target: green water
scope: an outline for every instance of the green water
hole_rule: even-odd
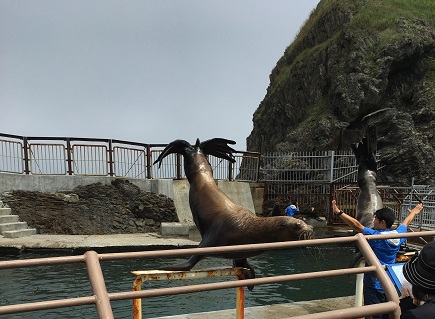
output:
[[[92,293],[85,266],[81,264],[57,266],[0,270],[0,304],[3,305],[88,296]],[[256,271],[256,277],[262,277],[341,268],[346,268],[355,252],[353,246],[325,246],[287,250],[270,251],[248,260]],[[245,291],[245,307],[353,295],[355,283],[355,276],[339,276],[329,278],[305,280],[276,284],[256,286],[253,291]],[[235,289],[226,289],[199,293],[142,299],[143,318],[228,309],[235,309]],[[108,291],[112,293],[117,292],[130,291],[133,279],[132,270],[143,270],[156,269],[161,265],[183,261],[184,259],[145,259],[141,260],[102,262],[102,267]],[[9,315],[0,315],[0,318],[18,318],[22,319],[39,318],[49,319],[70,318],[98,318],[95,306],[91,305]],[[111,302],[115,318],[132,318],[132,300]],[[209,279],[165,282],[148,282],[143,285],[142,289],[166,287],[212,282]],[[224,259],[208,258],[196,265],[195,269],[231,266],[233,262]],[[1,256],[0,260],[48,257],[54,255],[24,253],[18,256]],[[212,280],[233,280],[232,276]]]

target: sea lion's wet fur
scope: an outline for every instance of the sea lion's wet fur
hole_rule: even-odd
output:
[[[202,239],[198,247],[204,247],[236,245],[262,243],[306,239],[313,237],[312,227],[300,220],[284,216],[266,217],[259,217],[247,209],[234,203],[217,185],[213,177],[212,169],[205,155],[211,155],[229,160],[234,163],[233,149],[227,144],[236,144],[232,141],[220,138],[216,138],[200,143],[199,138],[194,146],[183,140],[177,140],[168,144],[154,163],[161,163],[164,157],[172,153],[182,154],[184,158],[184,168],[186,176],[190,184],[189,197],[189,202],[195,224],[202,235]],[[252,268],[245,259],[261,252],[247,252],[245,253],[231,253],[215,256],[234,260],[234,266],[244,267],[252,270],[247,275],[251,278],[256,277]],[[185,262],[181,264],[166,266],[161,269],[169,270],[189,270],[205,256],[194,255]]]
[[[374,212],[383,207],[382,200],[377,189],[377,164],[376,159],[377,139],[376,128],[371,128],[367,130],[366,136],[358,143],[350,145],[356,157],[358,168],[358,184],[360,192],[358,196],[357,213],[356,219],[365,227],[372,228],[374,219]],[[350,262],[350,267],[355,267],[363,257],[362,253],[358,251]]]
[[[366,135],[361,142],[350,145],[353,151],[357,160],[358,170],[358,185],[360,190],[358,198],[357,213],[356,219],[363,225],[370,228],[373,227],[373,222],[374,212],[383,207],[382,200],[377,189],[377,164],[375,154],[377,141],[376,130],[373,128],[368,130]]]

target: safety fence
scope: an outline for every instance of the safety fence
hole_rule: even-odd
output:
[[[357,200],[359,191],[356,183],[357,177],[357,166],[355,157],[351,151],[293,152],[285,152],[262,154],[255,152],[236,151],[234,164],[226,160],[212,156],[208,157],[215,179],[260,182],[264,183],[264,202],[271,207],[277,203],[283,210],[292,199],[297,199],[303,211],[309,212],[312,208],[331,223],[342,223],[341,219],[337,219],[332,213],[330,206],[331,200],[335,198],[352,216],[356,215]],[[48,175],[109,176],[152,179],[185,179],[182,156],[178,154],[171,154],[165,158],[160,167],[152,165],[167,144],[148,144],[109,139],[74,138],[66,137],[27,137],[0,133],[0,172],[20,174]],[[399,221],[404,219],[409,208],[420,200],[425,202],[425,212],[414,220],[413,225],[420,229],[435,229],[435,187],[412,185],[408,187],[381,185],[377,188],[385,205],[391,207],[395,212]]]
[[[320,183],[325,183],[348,182],[353,183],[357,181],[357,166],[356,159],[352,151],[314,151],[310,152],[273,152],[262,155],[262,165],[261,172],[264,180],[271,182],[284,182],[299,183],[303,182]]]
[[[321,183],[311,182],[300,183],[284,182],[274,182],[268,181],[264,183],[265,189],[264,200],[269,203],[269,206],[278,205],[282,211],[288,206],[291,200],[297,200],[302,213],[310,214],[312,206],[314,212],[320,216],[326,217],[327,221],[331,224],[341,224],[344,222],[332,212],[331,206],[331,202],[334,198],[338,202],[340,207],[350,215],[356,218],[357,212],[357,203],[360,190],[357,183],[344,183],[340,182],[330,183],[325,182]],[[402,187],[390,185],[378,185],[377,189],[385,207],[391,208],[396,213],[396,218],[399,222],[404,220],[408,214],[408,209],[411,209],[421,201],[424,203],[424,209],[421,214],[417,215],[411,224],[413,228],[421,229],[425,230],[430,229],[435,229],[435,188],[424,185],[413,185],[406,187]]]
[[[42,310],[95,304],[99,318],[114,318],[110,301],[159,297],[214,290],[253,286],[298,280],[303,280],[374,272],[385,291],[388,301],[380,304],[361,306],[307,315],[292,317],[300,319],[325,318],[357,318],[384,313],[390,313],[390,318],[398,319],[400,316],[399,297],[395,287],[382,266],[371,249],[368,241],[378,239],[412,237],[435,237],[435,231],[418,232],[418,233],[376,235],[366,236],[359,234],[354,236],[261,244],[198,248],[176,249],[166,250],[99,254],[94,251],[89,251],[82,255],[18,260],[0,261],[0,270],[27,267],[50,266],[58,264],[66,265],[76,263],[85,263],[92,289],[94,295],[64,299],[0,306],[0,315]],[[277,249],[287,249],[331,244],[338,245],[344,243],[351,243],[356,244],[369,266],[356,268],[335,269],[308,273],[304,273],[249,279],[234,280],[192,285],[154,289],[114,292],[107,291],[101,265],[101,262],[117,260],[173,257],[197,255],[221,255],[225,253],[244,252],[254,252]],[[14,282],[19,286],[20,281]]]
[[[271,207],[278,205],[282,211],[294,200],[298,202],[302,212],[324,216],[330,224],[342,224],[342,220],[333,214],[331,207],[331,200],[336,199],[340,206],[354,218],[357,213],[357,203],[360,190],[357,184],[358,165],[352,151],[320,151],[318,152],[276,152],[262,155],[261,159],[262,165],[260,172],[263,179],[265,188],[264,201]],[[420,185],[402,186],[383,184],[378,186],[378,191],[384,204],[395,212],[396,218],[399,222],[404,220],[408,214],[408,209],[412,208],[421,200],[425,206],[424,212],[414,219],[411,225],[418,229],[435,229],[435,188],[427,185]],[[379,161],[380,157],[377,153],[376,158],[378,165],[378,174],[382,175],[382,165]]]
[[[170,154],[163,162],[160,168],[153,163],[167,144],[149,144],[110,139],[55,137],[27,137],[0,133],[0,171],[10,173],[40,175],[64,175],[109,176],[153,179],[162,179],[167,178],[180,179],[185,177],[182,156],[177,154]],[[221,179],[230,180],[246,178],[247,181],[257,181],[260,162],[260,154],[255,152],[248,152],[238,151],[234,153],[236,162],[232,163],[209,155],[209,161],[213,169],[215,179]]]
[[[153,163],[167,144],[149,144],[110,139],[59,137],[29,137],[0,133],[0,171],[9,173],[43,175],[74,175],[97,176],[112,176],[136,178],[184,178],[183,157],[176,154],[170,154],[163,162],[160,168]],[[209,161],[213,169],[215,179],[296,183],[305,182],[318,183],[356,182],[357,166],[355,157],[351,151],[294,152],[261,154],[257,152],[235,151],[235,163],[209,155]]]

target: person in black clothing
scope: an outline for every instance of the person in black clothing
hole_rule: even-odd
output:
[[[419,255],[416,255],[403,266],[403,275],[408,282],[412,284],[412,292],[414,299],[414,303],[412,298],[406,290],[405,293],[409,295],[402,299],[401,298],[400,305],[402,313],[400,319],[424,319],[435,318],[435,241],[432,241],[423,247]]]

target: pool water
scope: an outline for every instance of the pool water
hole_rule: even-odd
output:
[[[84,263],[43,267],[0,270],[0,304],[3,305],[88,296],[93,295]],[[327,270],[347,267],[355,251],[354,246],[332,245],[323,246],[270,251],[249,259],[250,264],[255,268],[257,278],[305,272]],[[328,278],[304,280],[257,286],[251,291],[245,290],[245,307],[354,295],[355,286],[355,276],[336,276]],[[182,295],[142,299],[143,318],[151,318],[155,317],[235,308],[235,288]],[[179,258],[175,259],[148,259],[121,261],[101,262],[107,289],[110,293],[130,291],[134,276],[130,271],[157,269],[161,266],[170,263],[177,263],[186,259]],[[70,318],[98,318],[96,307],[92,305],[82,306],[0,316],[0,318],[18,318],[22,319],[39,318],[49,319]],[[211,279],[164,281],[143,283],[142,289],[159,288],[226,280],[235,280],[232,276]],[[112,308],[115,318],[132,318],[132,300],[112,301]],[[207,258],[196,265],[194,269],[220,268],[226,266],[231,267],[233,261],[216,258]],[[0,256],[0,260],[11,259],[22,259],[60,256],[51,254],[23,253],[19,255]]]

